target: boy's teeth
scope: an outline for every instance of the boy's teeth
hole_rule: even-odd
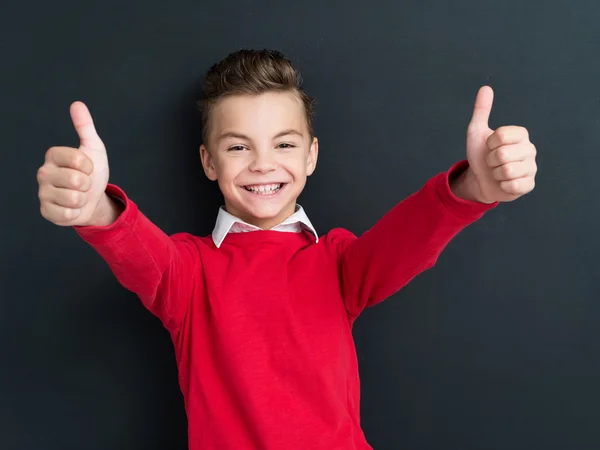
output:
[[[279,190],[282,186],[282,184],[271,184],[269,185],[253,185],[245,186],[246,190],[256,193],[261,194],[268,194],[273,193]]]

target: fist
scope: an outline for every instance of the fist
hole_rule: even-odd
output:
[[[76,148],[58,146],[49,148],[45,155],[45,163],[37,170],[37,178],[39,187],[38,194],[40,202],[40,210],[43,217],[52,223],[63,226],[84,226],[93,224],[95,218],[98,214],[99,206],[104,198],[109,176],[109,170],[106,149],[95,128],[92,118],[86,105],[80,102],[74,102],[69,109],[74,127],[80,139],[80,146]]]
[[[493,92],[490,87],[485,86],[480,89],[476,98],[473,115],[467,131],[467,158],[469,162],[469,168],[475,181],[472,185],[471,194],[474,199],[482,203],[505,202],[512,201],[530,192],[534,189],[537,170],[536,157],[537,151],[535,145],[530,141],[528,130],[520,126],[504,126],[494,130],[489,128],[488,123],[493,101]]]

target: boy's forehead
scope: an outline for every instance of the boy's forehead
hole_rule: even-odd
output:
[[[306,120],[302,102],[291,92],[269,92],[258,95],[231,95],[220,100],[215,106],[211,114],[212,123],[215,136],[219,136],[224,131],[234,131],[243,133],[250,136],[255,135],[263,135],[267,133],[277,133],[284,129],[296,129],[304,134],[306,130]]]

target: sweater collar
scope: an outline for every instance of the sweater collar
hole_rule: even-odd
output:
[[[212,233],[212,238],[216,247],[219,248],[228,233],[236,233],[262,230],[260,228],[248,223],[229,213],[222,205],[219,209],[215,226]],[[300,232],[304,229],[312,233],[318,243],[318,234],[301,206],[297,204],[295,212],[289,217],[281,223],[270,229],[274,231],[291,232]]]

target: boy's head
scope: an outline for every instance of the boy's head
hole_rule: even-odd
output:
[[[301,87],[302,78],[288,58],[279,52],[270,50],[240,50],[229,55],[209,69],[203,84],[203,98],[198,102],[203,118],[203,143],[199,149],[204,170],[208,178],[217,182],[224,197],[227,211],[247,222],[268,230],[295,212],[296,201],[305,186],[307,176],[311,175],[315,169],[318,153],[318,142],[313,131],[313,99],[305,94]]]

